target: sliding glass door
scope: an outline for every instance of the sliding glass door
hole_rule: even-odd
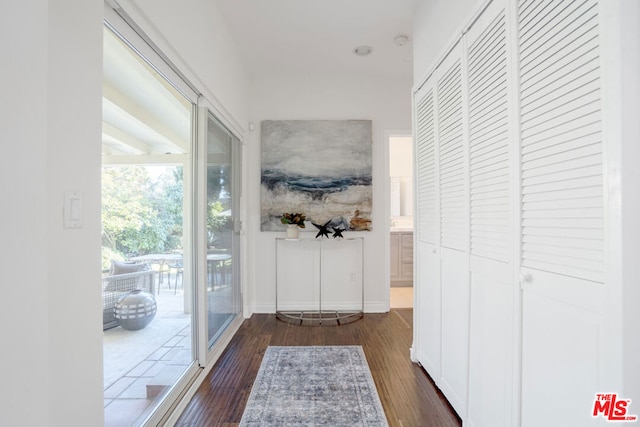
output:
[[[103,334],[105,417],[105,427],[115,427],[144,425],[163,412],[199,370],[194,345],[193,285],[192,202],[192,153],[197,94],[187,92],[174,83],[178,80],[153,52],[143,53],[145,44],[133,34],[124,34],[128,27],[116,17],[111,17],[104,28],[103,93],[103,124],[102,135],[103,157],[102,186],[103,272],[102,286],[104,330]]]
[[[203,238],[206,254],[206,272],[203,276],[203,291],[206,315],[204,321],[206,330],[202,335],[207,343],[207,351],[211,349],[226,328],[241,312],[240,270],[239,221],[241,146],[239,140],[219,121],[208,110],[203,109],[200,116],[202,121],[206,121],[206,130],[203,151],[207,153],[201,164],[205,173],[206,203],[203,207],[205,211],[203,217],[207,220]]]
[[[159,53],[158,48],[113,10],[106,8],[104,35],[103,124],[103,280],[105,427],[163,425],[168,414],[193,380],[221,349],[231,333],[227,327],[241,317],[239,221],[241,161],[241,145],[238,138],[202,105],[207,101]],[[145,312],[139,310],[130,318],[132,307],[143,307]]]

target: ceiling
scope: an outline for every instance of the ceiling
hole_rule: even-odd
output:
[[[124,159],[128,156],[161,156],[166,162],[173,160],[166,155],[184,154],[190,150],[191,105],[153,69],[109,30],[105,27],[104,32],[103,65],[102,142],[103,161],[113,162]]]
[[[216,0],[243,59],[251,75],[287,74],[332,74],[362,76],[393,76],[412,77],[412,19],[418,0]],[[371,55],[363,57],[354,54],[353,49],[365,44],[374,48]],[[408,35],[410,41],[404,46],[395,45],[394,40],[400,34]]]
[[[411,79],[413,68],[412,61],[412,17],[418,0],[216,0],[242,58],[253,78],[272,75],[338,75],[342,76],[400,78]],[[154,70],[109,30],[105,28],[103,98],[103,162],[112,163],[139,162],[142,157],[148,162],[160,163],[179,162],[190,149],[190,105]],[[355,47],[363,45],[371,46],[374,52],[366,57],[354,54]],[[409,41],[401,47],[393,41],[398,35],[406,35]]]

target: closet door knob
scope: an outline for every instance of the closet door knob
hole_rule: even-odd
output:
[[[520,273],[520,283],[523,284],[531,284],[533,280],[533,278],[531,274],[529,273]]]

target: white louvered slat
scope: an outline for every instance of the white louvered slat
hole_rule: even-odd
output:
[[[507,201],[510,199],[507,197],[494,197],[490,198],[486,197],[481,197],[483,198],[478,198],[476,203],[474,203],[476,209],[483,209],[486,207],[487,209],[496,210],[503,208],[505,201]]]
[[[510,235],[509,160],[507,94],[507,57],[504,13],[500,13],[496,18],[469,48],[469,100],[470,164],[471,254],[478,256],[504,262],[509,260]]]
[[[472,171],[480,176],[489,172],[494,172],[498,170],[502,170],[506,173],[505,166],[505,161],[508,160],[508,153],[505,152],[508,148],[506,137],[503,133],[499,134],[494,139],[500,143],[494,143],[496,146],[490,147],[485,144],[485,148],[491,148],[491,150],[484,153],[479,151],[472,154],[472,163],[471,165]]]
[[[590,239],[583,237],[585,238],[564,242],[568,244],[573,244],[573,246],[556,246],[559,248],[565,247],[566,248],[587,249],[594,250],[602,250],[604,244],[603,240],[594,239]],[[546,246],[555,243],[555,238],[549,236],[540,235],[536,236],[527,236],[523,243],[528,243]]]
[[[508,190],[496,190],[492,189],[484,192],[482,194],[478,193],[471,195],[471,199],[472,205],[476,206],[480,206],[485,200],[490,204],[498,203],[499,199],[503,201],[506,199],[508,200],[510,196]]]
[[[438,117],[437,121],[438,133],[439,157],[440,207],[440,228],[441,246],[464,251],[467,239],[466,234],[466,209],[463,140],[462,111],[462,73],[460,61],[456,61],[437,82],[437,103]]]
[[[556,2],[563,5],[555,8],[548,16],[542,18],[533,24],[530,32],[522,32],[520,40],[521,63],[525,76],[531,65],[548,65],[554,62],[553,58],[559,58],[572,53],[572,49],[568,48],[575,39],[581,40],[584,34],[595,34],[591,31],[596,27],[597,14],[595,12],[596,2],[588,0],[568,2]]]
[[[527,155],[546,148],[564,145],[567,150],[578,147],[590,145],[597,145],[600,141],[601,137],[597,128],[600,123],[594,123],[594,124],[575,130],[560,135],[556,135],[541,141],[536,142],[528,141],[527,145],[522,147],[522,154]]]
[[[493,178],[482,179],[478,179],[471,185],[472,192],[480,194],[486,193],[493,190],[497,188],[508,189],[508,185],[505,181],[508,177],[507,173],[501,174]],[[473,211],[473,205],[472,208]]]
[[[581,140],[573,140],[568,142],[559,142],[553,146],[527,154],[522,155],[523,162],[522,171],[528,176],[545,173],[545,170],[552,165],[556,165],[555,169],[556,171],[559,165],[567,169],[586,166],[593,163],[589,160],[595,157],[601,157],[601,142],[589,142],[589,145],[581,145]]]
[[[585,41],[576,40],[573,45],[567,47],[573,51],[563,56],[550,58],[548,62],[544,64],[530,64],[530,69],[528,74],[522,77],[525,79],[521,82],[521,89],[524,94],[529,95],[535,93],[539,98],[543,95],[552,94],[557,90],[561,90],[562,83],[566,83],[576,81],[578,84],[585,81],[585,77],[593,68],[591,67],[583,69],[580,74],[569,74],[574,70],[582,68],[590,64],[598,57],[597,46],[597,39],[590,39]],[[547,77],[557,72],[562,69],[563,74],[559,74],[556,79],[554,86],[546,87],[543,83]],[[579,77],[583,80],[573,80]]]
[[[590,176],[564,180],[540,184],[528,184],[526,180],[523,180],[523,185],[527,185],[523,189],[523,194],[542,193],[547,193],[555,191],[560,185],[565,189],[575,189],[594,188],[602,192],[602,178],[601,174],[596,176]]]
[[[439,229],[438,224],[436,201],[437,203],[435,159],[435,126],[433,90],[429,89],[417,102],[416,113],[416,171],[417,193],[417,209],[418,239],[424,242],[436,244]]]
[[[601,196],[595,195],[593,189],[589,188],[573,188],[567,189],[561,188],[563,189],[557,189],[553,192],[541,193],[535,193],[523,194],[523,205],[529,202],[543,202],[558,201],[574,199],[591,199],[596,200],[601,199]]]
[[[523,182],[526,186],[557,182],[567,180],[576,179],[587,176],[600,176],[601,172],[601,164],[593,164],[602,158],[600,156],[590,156],[587,159],[581,158],[584,164],[582,168],[569,169],[563,168],[564,164],[556,165],[551,165],[547,167],[536,168],[535,172],[539,172],[540,169],[545,169],[545,172],[541,173],[533,173],[531,171],[524,177]],[[557,172],[552,171],[557,170]]]
[[[603,200],[600,198],[577,198],[575,199],[568,199],[548,201],[531,201],[523,203],[524,209],[528,211],[543,210],[563,209],[567,208],[571,209],[594,208],[603,208]]]
[[[478,162],[472,165],[472,169],[478,180],[479,179],[488,179],[505,174],[505,171],[503,167],[503,164],[499,163],[500,158],[495,161],[491,159],[484,162]],[[475,186],[475,182],[471,184]]]
[[[597,2],[593,0],[581,0],[569,2],[519,2],[519,25],[521,118],[522,264],[525,267],[597,282],[602,282],[604,275],[604,228],[602,151],[597,17]]]

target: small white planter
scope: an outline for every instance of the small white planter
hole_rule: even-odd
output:
[[[299,237],[299,228],[297,224],[288,224],[287,231],[287,238],[290,239],[298,239]]]

